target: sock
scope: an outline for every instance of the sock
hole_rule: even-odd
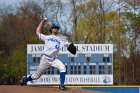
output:
[[[34,80],[31,78],[31,75],[25,79],[25,83],[26,82]]]
[[[59,85],[64,85],[65,79],[65,73],[67,72],[60,72],[60,82],[61,84]]]

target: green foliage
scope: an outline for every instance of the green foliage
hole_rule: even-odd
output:
[[[26,73],[26,62],[27,64],[26,59],[26,50],[17,49],[13,51],[13,53],[12,51],[10,55],[5,57],[2,63],[4,64],[2,66],[1,64],[2,71],[0,79],[1,77],[1,83],[8,84],[16,84],[20,83],[17,81],[20,80],[21,76],[23,76],[24,73]]]
[[[139,77],[139,75],[132,74],[129,76],[126,75],[130,75],[125,72],[128,68],[126,67],[129,66],[129,68],[132,68],[133,72],[131,70],[130,72],[134,73],[135,67],[130,67],[132,66],[136,66],[136,64],[135,63],[139,60],[135,60],[137,59],[135,56],[140,53],[137,51],[139,50],[138,46],[140,46],[139,40],[140,32],[140,17],[137,10],[134,5],[137,3],[133,4],[134,10],[128,5],[127,8],[126,6],[124,7],[133,11],[125,11],[121,6],[118,6],[122,8],[118,9],[118,11],[114,10],[105,11],[104,6],[102,2],[105,0],[95,1],[91,0],[91,1],[84,3],[78,4],[77,6],[76,15],[79,15],[76,27],[77,42],[79,43],[83,42],[81,43],[110,43],[114,44],[114,61],[113,59],[114,65],[114,80],[115,84],[124,84],[130,83],[131,80],[133,83],[137,83],[134,80],[135,79],[134,76],[137,77]],[[128,60],[132,63],[127,65],[126,66],[126,62],[128,62]],[[126,81],[128,76],[130,80],[130,81]],[[120,2],[116,4],[118,4],[120,5],[121,1],[118,1]],[[128,2],[124,3],[122,0],[123,4],[125,4]],[[138,3],[136,6],[138,7]],[[125,74],[125,75],[122,74],[126,73]]]

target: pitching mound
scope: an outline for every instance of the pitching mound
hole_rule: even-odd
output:
[[[59,90],[58,87],[54,87],[40,86],[26,86],[12,85],[0,85],[0,93],[102,93],[100,92],[92,91],[84,90],[80,89],[82,88],[68,88],[68,89],[64,91],[65,90]]]

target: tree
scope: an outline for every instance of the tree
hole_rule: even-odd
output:
[[[26,58],[26,45],[29,43],[43,43],[37,37],[35,33],[37,27],[39,23],[42,19],[43,18],[47,16],[49,19],[49,23],[57,22],[58,24],[58,14],[60,13],[62,5],[61,4],[60,0],[58,2],[49,0],[51,1],[46,2],[46,0],[36,1],[31,0],[27,1],[22,1],[20,5],[14,7],[7,5],[0,7],[0,59],[1,57],[0,64],[0,70],[1,74],[0,79],[0,83],[7,84],[17,84],[19,79],[20,77],[21,79],[22,74],[25,74]],[[50,25],[48,24],[46,24],[42,32],[46,34],[46,33],[49,34],[49,29]],[[67,35],[66,33],[61,32],[62,34]],[[52,20],[55,19],[56,19],[56,21]]]

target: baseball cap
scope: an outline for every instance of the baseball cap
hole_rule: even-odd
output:
[[[51,26],[51,30],[52,28],[56,28],[59,29],[61,27],[57,24],[53,23]]]

